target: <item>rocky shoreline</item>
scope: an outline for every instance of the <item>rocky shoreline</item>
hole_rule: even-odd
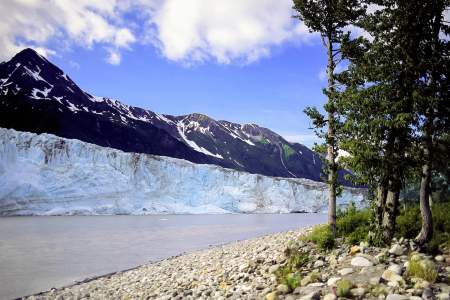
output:
[[[409,241],[405,240],[396,241],[390,249],[376,248],[365,245],[350,247],[343,245],[328,253],[321,252],[312,244],[300,239],[312,229],[304,228],[232,243],[171,258],[130,270],[112,274],[68,287],[52,290],[23,299],[265,299],[269,300],[278,299],[292,300],[299,299],[336,299],[343,282],[348,283],[348,292],[345,298],[362,299],[416,300],[421,299],[449,299],[450,257],[448,253],[434,257],[413,253],[418,261],[432,261],[438,268],[437,280],[433,283],[407,275],[408,254]],[[277,272],[287,264],[293,250],[308,254],[309,260],[301,270],[301,280],[294,289],[281,282]]]

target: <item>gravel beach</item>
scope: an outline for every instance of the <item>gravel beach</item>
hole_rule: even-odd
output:
[[[277,300],[316,300],[357,299],[417,300],[424,299],[450,300],[450,255],[448,251],[436,256],[416,252],[414,242],[406,239],[393,239],[393,244],[386,248],[371,247],[365,242],[351,246],[343,243],[337,239],[338,247],[328,252],[320,251],[313,243],[298,238],[309,232],[312,228],[302,228],[297,230],[279,233],[232,243],[171,258],[130,270],[112,274],[64,288],[50,290],[24,299],[195,299],[254,299]],[[292,259],[304,257],[308,258],[298,271],[300,278],[293,287],[287,281],[277,282],[276,274],[292,264]],[[408,269],[411,263],[428,270],[426,274],[414,273]]]
[[[228,244],[179,256],[142,266],[128,271],[120,272],[64,288],[51,290],[40,294],[24,298],[26,299],[167,299],[263,299],[266,294],[275,289],[277,285],[275,277],[272,273],[279,263],[285,260],[283,252],[289,240],[296,239],[311,229],[309,228],[302,228],[297,230],[279,233]]]

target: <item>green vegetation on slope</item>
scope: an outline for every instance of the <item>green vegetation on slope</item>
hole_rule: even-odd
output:
[[[292,148],[287,144],[284,144],[282,145],[284,157],[287,158],[292,157],[290,156],[295,155],[295,150]]]

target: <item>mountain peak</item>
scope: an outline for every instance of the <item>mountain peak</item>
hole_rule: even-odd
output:
[[[44,63],[48,63],[47,59],[46,59],[34,50],[34,49],[30,48],[26,48],[16,54],[10,61],[17,62],[24,64],[31,63],[41,65]]]
[[[202,120],[212,120],[212,118],[204,114],[198,113],[190,113],[192,114],[188,114],[187,116],[189,119]]]

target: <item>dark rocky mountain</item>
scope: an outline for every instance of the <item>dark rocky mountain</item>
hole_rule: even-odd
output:
[[[110,147],[129,152],[146,153],[181,158],[197,163],[217,164],[224,167],[272,176],[308,178],[316,181],[320,180],[321,161],[319,155],[299,143],[290,143],[271,130],[252,124],[238,124],[225,121],[217,121],[205,115],[195,113],[183,116],[174,116],[158,114],[141,108],[129,106],[110,98],[94,96],[82,90],[60,69],[31,49],[26,49],[15,55],[10,61],[0,63],[0,127],[10,128],[37,133],[51,133],[62,137],[77,139],[102,146]]]

